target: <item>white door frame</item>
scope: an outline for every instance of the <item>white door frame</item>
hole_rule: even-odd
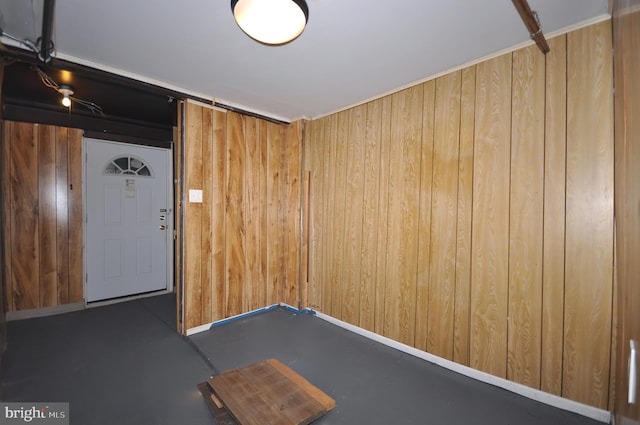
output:
[[[88,303],[86,298],[87,290],[87,222],[88,218],[87,205],[87,140],[91,140],[108,143],[123,144],[127,143],[113,140],[92,138],[83,135],[82,148],[82,171],[83,181],[82,193],[83,215],[82,225],[83,241],[83,296],[85,307],[90,307],[121,302],[132,299],[150,297],[158,294],[157,293],[134,295],[124,297],[111,300],[99,301]],[[171,147],[166,149],[167,155],[166,189],[167,193],[167,218],[166,222],[167,228],[166,236],[167,250],[166,270],[167,276],[167,288],[165,293],[169,293],[174,292],[175,288],[174,273],[174,263],[175,259],[174,250],[175,228],[174,193],[173,181],[174,167],[173,161],[174,155],[174,144],[171,142]],[[139,147],[152,147],[143,145],[135,145]]]

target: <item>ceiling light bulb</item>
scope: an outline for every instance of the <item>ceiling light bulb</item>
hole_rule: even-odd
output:
[[[63,106],[69,108],[71,105],[71,101],[70,96],[74,93],[70,86],[64,85],[60,85],[58,88],[58,92],[63,95],[61,102]]]
[[[264,44],[277,45],[288,43],[298,37],[303,31],[308,20],[308,8],[305,0],[231,0],[231,7],[236,21],[242,31],[252,38]]]

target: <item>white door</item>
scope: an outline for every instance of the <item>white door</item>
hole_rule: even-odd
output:
[[[91,302],[161,290],[170,289],[169,281],[172,259],[171,179],[170,150],[89,139],[85,139],[86,165],[85,194],[86,212],[86,301]]]

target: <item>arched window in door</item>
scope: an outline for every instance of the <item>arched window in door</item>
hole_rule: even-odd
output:
[[[131,175],[152,177],[151,168],[142,160],[133,156],[122,156],[111,160],[106,166],[104,170],[104,174],[109,175]]]

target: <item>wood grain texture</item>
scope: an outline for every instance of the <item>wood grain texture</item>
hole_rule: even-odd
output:
[[[56,248],[57,300],[60,305],[69,303],[69,211],[68,193],[69,187],[68,181],[69,173],[68,169],[69,165],[68,148],[69,139],[68,134],[69,130],[65,128],[59,127],[56,130],[56,174],[55,178],[56,186],[55,192],[56,196]]]
[[[325,192],[323,182],[324,144],[318,142],[324,139],[324,124],[322,120],[314,120],[308,123],[307,132],[308,137],[305,143],[309,153],[306,157],[305,169],[309,170],[310,174],[309,213],[310,220],[309,227],[309,296],[308,307],[315,310],[324,311],[323,292],[325,276],[324,272],[322,251],[323,243],[323,225],[324,219],[323,210]]]
[[[243,299],[243,311],[250,311],[259,308],[260,304],[258,299],[261,289],[264,285],[260,280],[261,273],[260,244],[261,239],[260,218],[260,200],[263,196],[260,192],[260,169],[261,149],[258,123],[258,119],[246,117],[245,122],[245,131],[244,135],[245,149],[245,155],[244,178],[246,182],[244,200],[244,206],[245,250],[245,291]]]
[[[541,344],[543,228],[545,97],[545,58],[534,45],[513,52],[513,76],[511,110],[511,162],[509,224],[509,262],[507,368],[507,379],[535,388],[540,388],[540,360]]]
[[[331,299],[331,315],[338,318],[342,319],[342,306],[344,294],[343,275],[345,264],[345,226],[347,203],[346,195],[348,159],[347,156],[349,111],[344,111],[337,114],[334,150],[335,154],[333,165],[335,169],[335,186],[332,186],[335,193],[331,218],[332,237],[335,243],[332,252],[332,272],[330,276],[333,288],[333,293]]]
[[[242,314],[243,310],[243,299],[245,291],[246,275],[246,252],[245,239],[246,235],[244,201],[245,194],[246,160],[245,128],[244,123],[247,118],[237,113],[227,113],[227,177],[226,182],[227,202],[225,214],[226,230],[225,245],[226,255],[226,317]]]
[[[508,301],[509,187],[510,153],[511,53],[476,65],[476,112],[474,154],[472,257],[471,330],[470,366],[500,377],[506,377],[507,311]]]
[[[285,210],[283,224],[286,237],[285,246],[285,286],[282,300],[288,304],[297,307],[300,300],[300,285],[299,287],[301,254],[300,235],[301,227],[300,202],[302,190],[301,182],[302,158],[301,144],[302,138],[302,121],[297,121],[283,128],[284,145],[282,165],[284,173],[283,198],[283,203]]]
[[[392,95],[391,128],[391,138],[394,147],[391,152],[390,161],[389,194],[389,223],[385,301],[384,335],[403,343],[413,344],[415,336],[416,290],[420,173],[422,127],[423,86],[419,85]]]
[[[610,22],[605,22],[567,34],[567,163],[565,311],[563,378],[563,396],[605,409],[608,402],[609,362],[611,342],[611,319],[613,260],[613,115],[611,33]]]
[[[458,71],[436,79],[436,93],[433,168],[433,184],[431,190],[431,244],[439,249],[431,249],[430,264],[429,309],[429,323],[427,341],[427,350],[441,357],[453,360],[454,315],[456,276],[456,258],[458,198],[458,175],[460,119],[461,73]]]
[[[184,149],[183,138],[187,135],[182,133],[183,125],[184,121],[185,101],[182,100],[177,103],[177,124],[173,131],[173,140],[174,144],[173,155],[173,171],[174,179],[173,183],[174,197],[173,203],[174,213],[174,227],[175,235],[173,244],[174,254],[174,265],[173,276],[175,287],[176,301],[175,320],[177,333],[185,334],[186,330],[183,318],[184,308],[183,300],[184,290],[183,270],[184,268],[182,247],[183,249],[183,200],[185,194],[183,188],[184,179],[182,166],[184,155]]]
[[[69,161],[68,186],[67,196],[69,207],[68,215],[69,225],[69,301],[71,303],[83,302],[84,298],[83,242],[83,217],[82,172],[82,163],[83,159],[82,150],[83,131],[78,129],[69,129],[68,134],[68,157]]]
[[[11,214],[11,154],[12,122],[0,122],[2,133],[1,154],[0,161],[1,191],[0,195],[2,211],[0,215],[2,219],[2,269],[0,272],[2,275],[1,289],[3,298],[3,308],[6,307],[6,311],[11,311],[14,307],[12,285],[12,263],[11,259],[12,247],[11,242],[13,239],[12,234],[11,223],[12,219]]]
[[[456,280],[454,310],[454,342],[453,361],[469,366],[470,316],[471,268],[471,238],[472,216],[473,168],[473,157],[475,114],[475,66],[462,69],[461,82],[460,121],[459,158],[458,163],[458,196],[456,256]]]
[[[54,127],[44,125],[39,127],[38,142],[38,196],[39,264],[39,307],[45,307],[58,305],[57,281],[57,234],[56,199],[56,131]]]
[[[269,256],[267,266],[267,304],[273,304],[282,301],[283,288],[285,276],[283,267],[284,263],[284,252],[283,221],[281,213],[281,205],[282,181],[281,177],[283,135],[281,127],[274,124],[268,123],[267,180],[267,213],[268,227],[267,232]]]
[[[546,82],[544,192],[543,271],[542,323],[541,356],[541,390],[557,395],[561,395],[562,381],[563,333],[565,262],[565,212],[566,136],[566,35],[549,39],[550,51],[546,57]]]
[[[418,240],[416,290],[416,298],[415,333],[414,346],[423,350],[427,349],[429,318],[429,306],[431,270],[430,263],[431,241],[432,197],[434,145],[434,127],[436,95],[436,84],[433,80],[423,84],[422,129],[420,168],[420,186],[418,220]]]
[[[186,202],[190,189],[201,189],[203,182],[202,147],[202,134],[203,120],[202,107],[192,102],[187,102],[185,113],[185,144],[184,148],[185,186],[184,220],[185,224],[183,229],[184,247],[184,306],[185,328],[190,328],[202,324],[202,288],[201,269],[202,265],[201,248],[201,234],[200,229],[202,221],[202,204]]]
[[[378,100],[366,104],[365,137],[361,142],[364,146],[363,191],[362,217],[361,256],[361,270],[359,294],[359,326],[373,332],[375,328],[376,296],[376,279],[379,260],[377,254],[378,240],[382,229],[378,228],[381,164],[381,124],[382,102]]]
[[[213,194],[213,176],[214,172],[212,168],[215,164],[213,160],[213,110],[209,108],[201,108],[201,139],[202,173],[201,188],[203,191],[203,201],[201,207],[202,214],[200,226],[200,246],[201,266],[200,281],[199,285],[201,289],[201,320],[205,323],[213,321],[213,310],[211,307],[213,304],[213,256],[212,252],[213,248],[213,207],[214,201],[211,195]]]
[[[360,323],[360,291],[362,283],[362,262],[363,216],[365,165],[366,105],[361,105],[349,110],[347,115],[348,125],[346,144],[347,149],[345,161],[348,165],[346,169],[344,244],[344,267],[342,277],[342,319],[350,323]]]
[[[9,298],[11,303],[10,311],[39,308],[39,257],[38,204],[38,140],[38,126],[25,123],[16,123],[11,124],[10,156],[11,160],[11,238],[11,263],[12,272]]]
[[[211,282],[212,294],[210,310],[213,322],[225,318],[226,286],[225,282],[226,252],[225,248],[226,222],[225,208],[226,204],[226,173],[227,165],[226,161],[227,141],[226,137],[227,121],[226,113],[218,111],[213,111],[213,137],[211,151],[212,172],[211,199],[212,206],[210,219],[212,232],[211,248],[212,262]]]
[[[627,404],[628,394],[629,339],[640,340],[640,310],[637,305],[640,298],[640,285],[637,278],[640,273],[640,237],[640,212],[637,207],[640,203],[640,193],[637,184],[640,179],[640,169],[637,165],[640,160],[640,122],[637,118],[640,114],[640,80],[638,72],[640,65],[640,0],[623,0],[614,2],[613,26],[615,105],[615,185],[617,282],[615,306],[617,305],[617,334],[615,374],[615,394],[609,395],[615,402],[616,423],[622,423],[626,420],[640,422],[640,404]]]

